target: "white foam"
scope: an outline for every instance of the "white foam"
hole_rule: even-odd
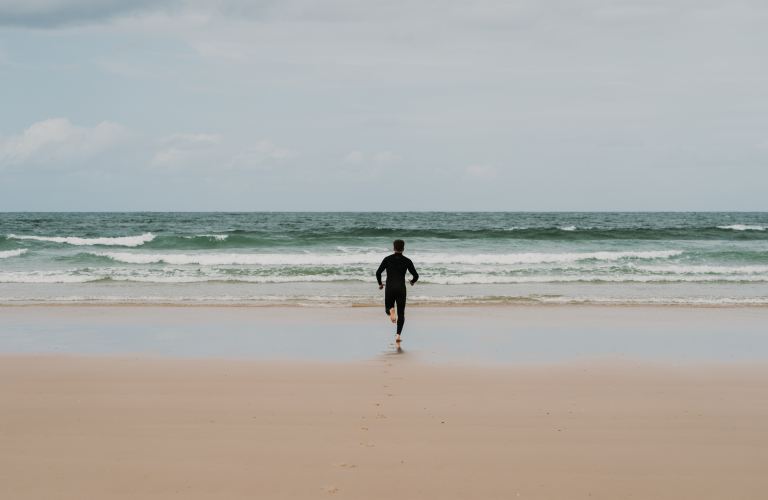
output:
[[[199,238],[197,237],[204,238],[208,238],[213,239],[217,241],[223,241],[227,239],[229,235],[225,234],[197,234],[199,235],[189,236],[183,236],[183,238],[188,239]]]
[[[665,259],[681,255],[682,250],[655,250],[653,251],[609,251],[587,252],[553,253],[528,252],[524,253],[494,254],[429,254],[414,256],[413,260],[419,263],[428,264],[490,264],[503,265],[526,264],[557,263],[569,263],[587,260],[612,261],[627,259]]]
[[[155,235],[149,232],[136,236],[112,237],[86,238],[71,236],[66,237],[48,236],[22,235],[9,234],[7,237],[10,239],[38,241],[60,243],[81,246],[91,246],[95,245],[136,247],[142,245],[155,239]]]
[[[691,265],[687,266],[677,265],[636,265],[631,268],[641,271],[655,273],[671,273],[683,275],[696,274],[725,274],[729,275],[736,274],[768,274],[768,266],[764,265],[742,266],[724,266],[702,265]]]
[[[370,277],[364,278],[360,277],[321,275],[291,276],[225,276],[221,275],[201,276],[168,276],[114,275],[108,277],[114,281],[153,283],[195,283],[218,282],[236,282],[266,284],[289,283],[306,283],[349,281],[371,281]]]
[[[728,229],[738,231],[746,231],[748,230],[761,231],[765,230],[767,226],[753,225],[737,224],[733,224],[735,225],[717,226],[720,229]]]
[[[218,274],[204,275],[179,275],[137,274],[105,271],[89,274],[69,274],[65,272],[12,272],[0,273],[0,283],[85,283],[109,279],[116,282],[127,282],[169,284],[202,283],[218,282],[268,284],[291,283],[329,283],[346,281],[369,282],[373,279],[368,275],[300,275],[292,276],[270,275],[247,275],[235,276]],[[450,285],[502,284],[591,283],[692,283],[717,282],[746,282],[763,283],[768,282],[768,276],[742,275],[667,275],[663,276],[641,275],[606,275],[592,274],[576,275],[494,276],[479,274],[470,274],[461,276],[428,276],[419,281],[423,284]]]
[[[625,305],[676,305],[709,306],[763,306],[768,305],[768,297],[635,297],[592,297],[588,296],[582,297],[568,297],[560,296],[558,297],[537,297],[535,300],[542,303],[563,304],[602,304]]]
[[[377,296],[363,295],[213,295],[192,296],[176,295],[171,296],[161,295],[127,296],[98,294],[100,295],[32,296],[7,296],[0,298],[0,304],[30,303],[105,304],[172,304],[185,305],[189,304],[266,305],[288,304],[298,306],[321,307],[348,306],[354,304],[378,306],[379,300]],[[539,295],[463,296],[430,296],[425,295],[408,297],[410,301],[426,305],[431,304],[527,304],[535,303],[571,305],[587,304],[640,305],[721,306],[768,306],[768,296],[742,297],[690,297],[682,296],[660,297],[543,296]]]
[[[242,253],[163,253],[95,252],[91,255],[106,257],[119,262],[134,264],[155,264],[221,266],[226,265],[297,266],[310,265],[314,266],[375,265],[381,261],[383,254],[376,252],[355,254],[271,253],[250,254]],[[612,261],[624,259],[665,259],[683,254],[681,250],[657,250],[655,251],[610,251],[567,253],[540,253],[536,252],[501,254],[445,254],[441,253],[414,255],[412,259],[418,263],[427,265],[466,264],[474,265],[483,264],[503,265],[575,262],[585,260]]]
[[[554,274],[530,276],[499,276],[479,274],[468,274],[460,276],[430,276],[420,279],[419,283],[428,283],[440,285],[500,284],[534,284],[557,283],[693,283],[716,282],[750,282],[761,283],[768,282],[768,275],[644,275],[622,274],[594,274],[564,275]]]
[[[15,257],[25,254],[28,250],[26,249],[15,249],[17,250],[1,251],[0,252],[0,259]]]
[[[65,271],[61,272],[53,272],[33,271],[31,272],[6,272],[0,273],[0,283],[46,283],[50,284],[61,283],[84,283],[103,279],[103,276],[83,275],[72,274]]]
[[[577,229],[576,226],[572,226],[566,226],[558,228],[563,231],[574,231]]]

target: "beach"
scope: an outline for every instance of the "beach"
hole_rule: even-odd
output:
[[[764,500],[768,489],[768,1],[715,2],[618,0],[441,2],[177,0],[164,1],[0,0],[0,500]]]
[[[417,308],[409,310],[402,351],[398,352],[384,314],[378,308],[29,306],[0,308],[3,332],[0,336],[0,495],[4,498],[619,498],[759,498],[768,484],[763,472],[768,459],[768,415],[765,325],[768,308],[733,308],[568,306]]]

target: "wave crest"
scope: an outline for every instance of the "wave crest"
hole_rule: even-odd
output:
[[[730,230],[739,231],[750,231],[748,230],[757,231],[764,231],[766,228],[766,226],[755,225],[737,224],[732,224],[734,225],[717,226],[718,229]]]
[[[0,259],[15,257],[25,254],[29,250],[25,249],[15,249],[17,250],[1,251],[0,252]]]
[[[175,253],[157,254],[122,252],[95,252],[90,255],[108,258],[118,262],[133,264],[157,264],[213,266],[220,265],[262,265],[266,266],[283,265],[353,265],[357,264],[370,265],[377,265],[383,257],[380,253],[342,254],[301,254],[267,253],[260,254],[248,253],[217,253],[195,254]],[[504,254],[425,254],[412,257],[417,264],[493,264],[499,265],[574,262],[585,260],[614,261],[625,259],[665,259],[683,254],[682,250],[659,250],[655,251],[609,251],[566,253],[541,253],[537,252]]]
[[[84,238],[73,236],[62,237],[54,236],[46,236],[24,235],[9,234],[7,238],[12,239],[59,243],[80,246],[93,246],[97,245],[104,246],[117,246],[136,247],[142,245],[155,239],[154,233],[149,232],[136,236],[110,237]]]

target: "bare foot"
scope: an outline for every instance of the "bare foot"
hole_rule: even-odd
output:
[[[393,324],[396,323],[397,320],[396,311],[394,307],[392,307],[389,312],[390,317],[391,321]]]
[[[399,344],[401,341],[401,336],[402,335],[398,334],[397,333],[395,342]]]

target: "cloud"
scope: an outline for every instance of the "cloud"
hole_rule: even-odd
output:
[[[139,12],[162,7],[172,6],[179,3],[175,0],[0,0],[0,26],[16,26],[38,28],[49,28],[72,24],[83,24],[106,21],[117,16],[134,14]]]
[[[161,142],[168,145],[190,148],[200,147],[204,147],[221,143],[222,139],[221,134],[199,133],[177,133],[164,138]]]
[[[202,160],[210,160],[209,156],[221,142],[221,136],[217,134],[195,133],[178,133],[165,137],[159,141],[158,149],[155,153],[150,161],[150,165],[154,167],[179,167],[188,166],[199,163]]]
[[[355,150],[346,154],[343,159],[343,163],[351,165],[360,165],[364,164],[380,166],[397,163],[401,160],[401,157],[390,151],[383,151],[371,153],[366,153]]]
[[[298,152],[275,144],[268,140],[259,140],[251,145],[247,146],[234,156],[229,164],[230,167],[237,168],[269,167],[275,164],[289,160],[298,156]]]
[[[483,164],[474,164],[467,167],[466,166],[465,173],[472,178],[485,179],[491,179],[497,177],[497,172],[496,168]]]
[[[42,165],[56,168],[94,158],[117,146],[127,142],[131,135],[125,127],[113,122],[104,121],[92,127],[75,126],[66,118],[52,118],[34,123],[20,134],[4,138],[0,137],[0,167],[10,166]]]
[[[107,120],[91,127],[74,125],[68,118],[52,118],[37,122],[18,134],[4,137],[0,136],[0,169],[27,167],[70,171],[88,169],[105,165],[130,165],[132,169],[161,168],[173,171],[184,169],[240,169],[261,168],[268,169],[296,158],[299,152],[264,139],[252,140],[246,143],[227,141],[223,135],[216,133],[175,133],[159,138],[153,138],[134,133],[122,125]]]
[[[256,167],[263,168],[269,168],[277,164],[298,156],[298,152],[288,148],[276,145],[272,141],[261,139],[245,145],[228,143],[220,134],[200,133],[177,133],[164,138],[158,143],[158,147],[149,164],[154,167],[175,168],[190,168],[203,169],[208,168],[247,169]]]
[[[343,159],[344,163],[351,164],[360,164],[365,160],[365,156],[362,152],[358,151],[350,151]]]

